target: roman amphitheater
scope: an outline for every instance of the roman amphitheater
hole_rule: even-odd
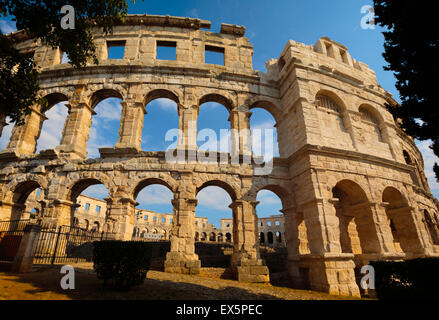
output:
[[[231,197],[233,250],[231,268],[237,280],[249,282],[269,282],[269,271],[260,253],[256,195],[261,190],[271,190],[281,199],[286,246],[288,251],[287,266],[292,285],[335,294],[359,296],[360,290],[357,281],[360,268],[372,260],[439,256],[438,203],[431,193],[425,176],[423,159],[412,138],[404,134],[385,107],[397,103],[377,82],[375,74],[367,65],[352,58],[345,46],[325,37],[319,38],[313,46],[289,40],[277,59],[266,62],[267,73],[253,70],[252,63],[253,48],[241,26],[222,24],[219,32],[208,31],[211,22],[198,19],[132,14],[107,37],[95,30],[95,34],[99,64],[91,63],[81,70],[61,62],[62,52],[43,45],[20,31],[9,35],[17,40],[19,49],[33,55],[40,68],[41,97],[47,98],[48,107],[34,105],[23,126],[14,126],[9,144],[0,154],[0,220],[19,219],[25,210],[27,197],[36,189],[42,189],[40,219],[56,225],[72,225],[79,195],[90,185],[104,184],[108,192],[103,230],[116,233],[119,239],[131,239],[136,225],[136,197],[142,189],[152,184],[162,184],[174,193],[170,252],[166,253],[165,272],[196,274],[200,272],[200,261],[195,251],[197,193],[206,186],[222,187]],[[180,135],[176,150],[184,153],[186,161],[168,162],[165,152],[144,152],[140,146],[142,127],[149,103],[158,98],[169,98],[178,105]],[[199,110],[207,102],[218,102],[229,110],[232,148],[230,155],[219,155],[207,162],[195,160],[197,127],[189,124],[196,123]],[[108,96],[123,99],[118,142],[111,148],[101,148],[99,159],[86,159],[86,146],[95,106]],[[259,169],[267,164],[246,161],[251,154],[246,134],[254,108],[266,109],[275,118],[280,156],[273,159],[271,171],[264,174]],[[59,147],[34,154],[46,111],[61,101],[69,101],[68,113]],[[173,47],[176,51],[176,61],[157,60],[156,53],[159,46]],[[206,64],[204,57],[210,51],[223,54],[224,65]],[[108,59],[108,50],[113,46],[125,47],[123,59]]]

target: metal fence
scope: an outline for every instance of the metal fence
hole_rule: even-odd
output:
[[[34,263],[43,264],[69,263],[78,262],[92,261],[93,251],[93,242],[96,241],[114,239],[116,235],[108,233],[89,231],[77,227],[63,226],[42,229],[38,240],[34,257]]]
[[[34,263],[45,264],[66,263],[92,261],[93,247],[93,242],[95,241],[115,239],[115,234],[86,230],[78,227],[62,226],[56,226],[43,224],[39,221],[27,219],[28,220],[18,220],[0,221],[0,261],[13,261],[18,251],[24,232],[25,227],[30,223],[40,224],[41,230],[38,239],[34,256]]]
[[[11,220],[7,221],[0,221],[0,261],[13,261],[18,251],[22,238],[24,234],[24,227],[28,224],[30,220]]]

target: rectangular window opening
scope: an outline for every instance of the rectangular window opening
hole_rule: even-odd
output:
[[[224,58],[224,48],[220,47],[216,47],[207,45],[205,47],[205,64],[210,64],[223,65],[223,67],[225,63]]]
[[[87,202],[85,205],[85,210],[89,210],[90,206],[89,202],[88,204]]]
[[[156,58],[158,60],[176,60],[176,51],[177,43],[173,41],[157,41],[157,45]]]
[[[98,204],[96,207],[96,211],[98,214],[101,210],[101,208]]]
[[[335,57],[334,54],[332,45],[328,43],[325,43],[327,54],[328,56],[333,58]]]
[[[125,45],[125,41],[107,41],[107,45],[108,53],[107,59],[123,59],[124,57]]]
[[[340,50],[340,55],[342,59],[343,62],[347,64],[348,64],[348,60],[347,56],[346,51],[342,50]]]

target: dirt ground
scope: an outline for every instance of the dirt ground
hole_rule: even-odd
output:
[[[60,285],[60,280],[65,275],[60,273],[61,265],[49,266],[34,266],[32,272],[20,274],[16,274],[0,271],[0,300],[87,300],[92,299],[119,300],[206,300],[330,300],[353,299],[348,297],[333,296],[317,292],[278,287],[267,284],[256,284],[242,283],[232,280],[214,278],[203,276],[181,275],[150,270],[144,283],[125,292],[104,290],[101,281],[97,279],[90,263],[72,264],[75,268],[75,290],[63,290]]]

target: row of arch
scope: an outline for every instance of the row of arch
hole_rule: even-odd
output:
[[[207,232],[200,232],[196,231],[195,234],[194,240],[197,242],[201,241],[202,242],[206,241],[213,242],[232,242],[232,233],[228,232],[224,234],[220,232],[216,234],[215,232],[205,233]]]
[[[40,125],[43,130],[40,130],[37,135],[34,151],[50,148],[54,148],[60,145],[63,140],[62,134],[65,130],[68,115],[67,109],[75,108],[75,105],[70,106],[69,101],[69,96],[63,93],[54,92],[49,94],[45,97],[48,102],[48,106],[39,111],[43,114]],[[175,117],[166,117],[166,121],[173,123],[168,126],[164,126],[168,129],[176,129],[180,126],[178,118],[181,117],[181,98],[172,91],[163,89],[156,89],[147,94],[142,103],[144,107],[154,100],[159,99],[167,99],[175,104]],[[100,89],[92,94],[90,98],[88,98],[90,107],[95,110],[98,105],[106,99],[112,98],[121,99],[115,104],[120,104],[120,100],[123,101],[123,96],[118,90],[112,89]],[[226,110],[230,113],[235,107],[230,98],[225,96],[225,93],[210,93],[202,96],[198,101],[197,115],[199,112],[199,106],[209,102],[214,102],[224,106]],[[273,101],[265,100],[261,101],[256,99],[248,109],[262,109],[269,113],[263,117],[273,119],[273,125],[277,122],[280,116],[281,110]],[[110,134],[98,134],[94,132],[97,130],[104,130],[100,127],[94,127],[93,121],[90,134],[95,139],[100,139],[105,136],[106,138],[105,142],[110,139],[114,147],[120,137]],[[44,114],[53,108],[56,104],[56,111],[49,117],[57,120],[56,124],[52,123],[50,126],[46,126],[49,122],[44,118]],[[93,144],[87,143],[88,153],[94,156],[98,155],[97,150],[102,141]],[[235,123],[230,116],[224,118],[224,129],[232,129]],[[142,144],[147,141],[149,131],[145,125],[142,135]],[[50,147],[39,148],[44,134],[44,140],[51,143]],[[164,146],[160,145],[157,151],[163,151],[166,144],[165,133],[163,133],[162,141]],[[120,107],[115,107],[120,111],[110,110],[112,112],[120,112],[117,116],[121,121],[124,114]],[[98,121],[116,121],[113,114],[106,119],[104,118]],[[274,154],[279,154],[279,150],[277,146],[277,142],[273,140],[274,146]],[[232,145],[232,141],[226,137],[229,151]],[[104,105],[98,115],[105,115]],[[152,142],[148,143],[148,148],[152,147],[151,143],[155,143],[157,139],[152,139]],[[122,126],[120,120],[118,124],[112,122],[112,126]],[[54,136],[61,138],[57,145]],[[62,122],[61,118],[64,118],[64,129],[60,126]],[[274,136],[276,136],[276,128],[273,126]],[[157,121],[153,121],[150,125],[156,125]],[[50,130],[50,134],[46,134],[46,130]],[[9,130],[5,130],[10,134],[13,133]],[[200,135],[199,139],[206,138]],[[6,145],[7,140],[1,143]],[[60,105],[64,102],[66,107]],[[149,119],[147,114],[144,119]],[[169,109],[165,112],[169,115]],[[224,153],[228,150],[222,150]],[[160,126],[157,130],[162,129]],[[199,140],[199,144],[203,143]]]

